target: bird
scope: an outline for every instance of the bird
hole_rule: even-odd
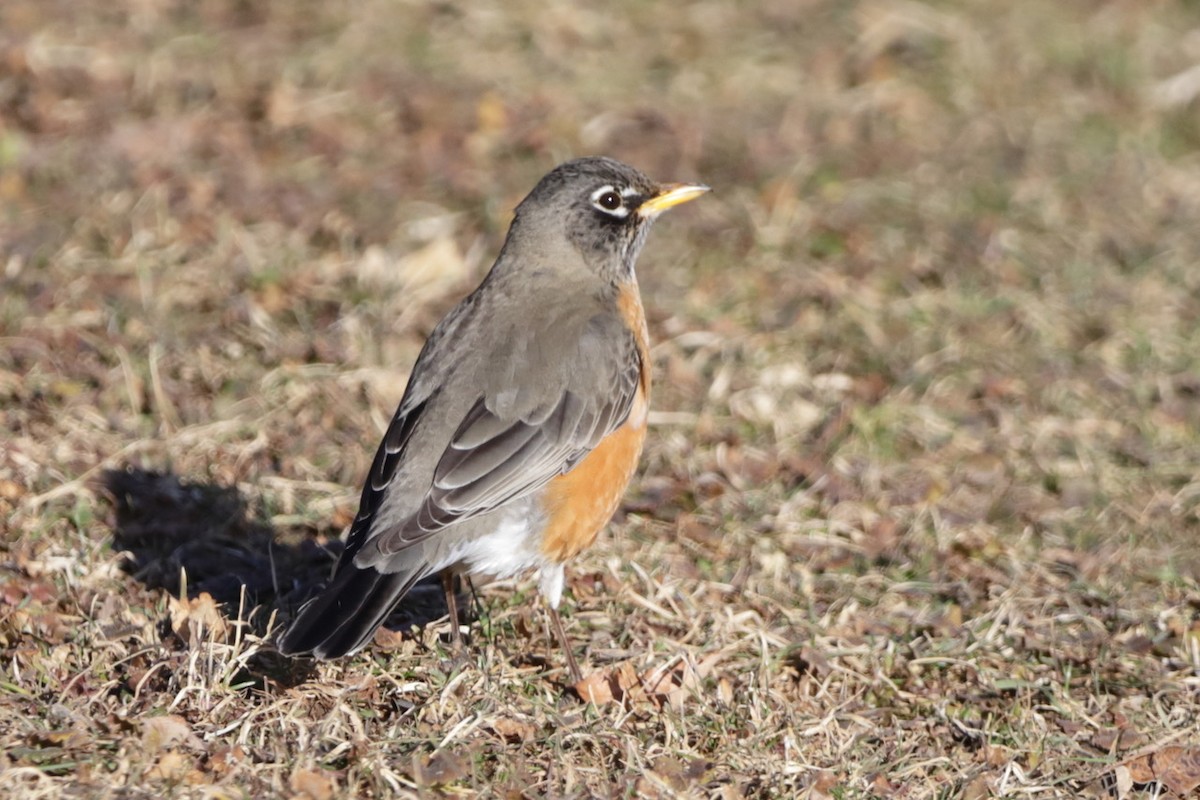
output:
[[[582,676],[558,612],[564,587],[565,563],[592,544],[613,515],[635,471],[646,436],[651,377],[648,330],[634,267],[652,223],[662,212],[711,191],[701,183],[657,183],[635,168],[609,157],[593,156],[566,161],[548,172],[519,204],[498,256],[481,283],[434,327],[412,368],[406,390],[373,459],[344,548],[327,587],[304,605],[276,643],[279,653],[330,660],[361,651],[408,591],[422,578],[441,575],[455,646],[462,652],[454,586],[456,577],[512,578],[536,572],[538,587],[576,685]]]

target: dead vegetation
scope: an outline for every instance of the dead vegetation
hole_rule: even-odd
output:
[[[901,798],[1190,796],[1197,786],[1200,526],[1200,115],[1200,25],[1188,3],[695,2],[680,12],[658,4],[195,3],[6,1],[0,8],[0,784],[14,797],[346,797],[406,795]],[[590,671],[585,704],[566,691],[564,665],[526,583],[492,585],[478,593],[467,662],[450,657],[437,586],[418,592],[368,652],[330,666],[277,658],[263,642],[329,570],[371,454],[426,332],[490,265],[514,203],[552,163],[590,151],[615,155],[665,179],[705,179],[717,193],[659,226],[640,267],[653,331],[657,394],[645,466],[610,532],[573,567],[565,608],[569,630]]]

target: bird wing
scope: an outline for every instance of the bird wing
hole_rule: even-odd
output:
[[[382,504],[405,455],[407,447],[428,403],[428,398],[410,407],[402,401],[387,430],[374,458],[362,491],[358,513],[353,522],[337,568],[338,573],[349,565],[368,539]]]
[[[565,389],[549,411],[508,422],[490,410],[481,397],[466,416],[438,464],[432,486],[412,524],[406,529],[403,541],[418,540],[457,521],[483,514],[545,485],[555,477],[569,471],[629,417],[640,377],[641,359],[631,340],[626,363],[614,371],[611,391],[602,397],[589,397],[571,388]]]
[[[437,462],[430,485],[415,514],[385,529],[371,530],[395,473],[403,467],[406,446],[436,394],[400,414],[393,420],[375,458],[343,559],[350,560],[370,541],[373,561],[409,548],[453,524],[490,512],[539,488],[573,468],[607,436],[621,426],[630,414],[642,375],[642,357],[633,334],[622,326],[614,343],[612,325],[585,326],[578,348],[571,349],[580,362],[561,372],[566,377],[558,387],[548,387],[550,397],[512,414],[495,396],[482,392],[464,415]]]

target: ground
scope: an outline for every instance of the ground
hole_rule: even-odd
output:
[[[1193,2],[864,2],[518,3],[6,0],[0,8],[0,778],[11,797],[388,797],[392,796],[945,798],[1189,796],[1200,781],[1200,269],[1200,13]],[[555,162],[590,152],[617,156],[664,180],[704,180],[715,192],[661,219],[638,266],[652,331],[655,386],[648,451],[616,521],[570,569],[564,615],[594,703],[580,701],[529,580],[475,587],[467,656],[455,659],[437,586],[421,587],[365,653],[321,666],[279,658],[266,642],[328,571],[356,505],[358,487],[425,335],[490,266],[516,203]]]

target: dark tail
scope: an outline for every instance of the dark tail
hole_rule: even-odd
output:
[[[338,569],[331,584],[319,595],[305,604],[277,644],[278,651],[286,656],[308,653],[321,660],[328,660],[355,652],[365,646],[399,601],[425,573],[425,571],[382,573],[372,568],[359,568],[347,563]]]

